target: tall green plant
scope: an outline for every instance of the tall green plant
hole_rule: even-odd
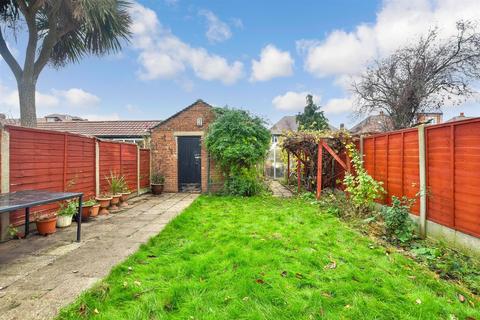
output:
[[[392,205],[383,207],[382,210],[382,215],[384,219],[386,232],[388,239],[392,242],[408,243],[413,239],[414,224],[409,215],[411,207],[415,200],[407,198],[406,196],[399,198],[395,196],[392,196]]]
[[[360,155],[356,149],[354,144],[350,143],[346,145],[347,151],[354,169],[354,173],[346,173],[343,182],[345,186],[345,190],[348,194],[350,199],[355,207],[358,214],[363,215],[367,214],[368,212],[372,210],[376,200],[382,197],[385,192],[384,188],[382,186],[382,182],[378,182],[367,173],[363,166],[363,162]]]
[[[269,130],[266,129],[264,120],[243,110],[227,108],[219,108],[215,110],[216,118],[214,122],[210,125],[205,141],[206,147],[213,158],[221,168],[226,178],[226,186],[225,191],[230,194],[252,195],[258,192],[260,181],[257,175],[253,174],[255,165],[265,159],[270,145],[271,136]],[[242,191],[234,191],[237,189]]]
[[[110,171],[110,175],[106,177],[107,182],[109,186],[111,194],[114,195],[121,194],[119,193],[124,192],[127,186],[125,178],[123,175],[120,175],[112,171]]]

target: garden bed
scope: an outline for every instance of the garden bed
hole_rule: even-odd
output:
[[[353,318],[382,319],[418,319],[422,318],[451,319],[480,318],[479,299],[459,286],[440,279],[425,267],[397,253],[392,253],[352,230],[332,215],[319,211],[317,206],[303,199],[281,199],[269,197],[239,198],[202,196],[160,234],[123,263],[114,268],[108,277],[61,312],[60,319],[81,319],[93,316],[103,319],[137,318],[222,319],[248,318],[267,319]],[[458,299],[459,294],[466,298],[463,302]]]

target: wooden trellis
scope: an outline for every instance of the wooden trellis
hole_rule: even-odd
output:
[[[336,162],[340,166],[341,170],[350,172],[350,162],[346,154],[344,145],[348,137],[341,132],[336,134],[327,134],[320,132],[293,132],[286,135],[282,143],[283,149],[287,151],[287,177],[290,177],[290,164],[292,154],[296,159],[297,163],[296,168],[298,192],[302,187],[302,176],[303,176],[306,189],[313,192],[316,190],[317,199],[320,197],[321,191],[325,184],[325,180],[333,186],[335,185],[335,181],[340,172],[335,172]],[[345,160],[341,160],[343,155]],[[324,175],[327,179],[322,179]]]

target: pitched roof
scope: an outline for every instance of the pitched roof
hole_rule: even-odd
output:
[[[213,106],[212,106],[201,99],[197,99],[195,102],[188,106],[182,109],[166,119],[151,127],[150,129],[152,129],[156,127],[161,124],[164,124],[186,111],[200,103],[210,108],[213,108]]]
[[[349,131],[353,134],[363,134],[383,132],[393,130],[392,122],[390,117],[382,113],[377,115],[371,115],[366,118],[353,127]]]
[[[287,131],[297,131],[298,129],[298,125],[296,121],[296,116],[284,116],[276,123],[270,129],[271,133],[277,135]],[[329,124],[329,129],[333,131],[339,130],[335,127]]]
[[[447,122],[451,122],[464,120],[469,119],[474,117],[470,117],[466,116],[465,115],[462,111],[459,116],[452,117],[452,118],[446,121]]]
[[[141,137],[149,134],[149,130],[162,122],[159,120],[119,120],[117,121],[80,121],[40,122],[36,124],[38,128],[86,135],[100,137],[109,137],[113,138],[118,137]]]

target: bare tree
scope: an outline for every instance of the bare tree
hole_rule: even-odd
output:
[[[391,117],[392,124],[395,129],[410,127],[415,121],[417,113],[441,110],[444,105],[457,104],[470,97],[475,93],[471,86],[473,81],[480,79],[480,33],[476,30],[476,25],[470,22],[457,22],[457,34],[447,39],[441,39],[438,28],[430,30],[427,35],[422,37],[414,44],[397,50],[389,56],[383,59],[374,61],[357,82],[352,85],[358,107],[357,112],[361,114],[368,114],[381,111]]]
[[[0,53],[16,78],[19,95],[21,122],[22,126],[36,127],[35,89],[39,75],[47,63],[51,63],[55,67],[60,67],[70,62],[78,62],[85,54],[103,55],[121,50],[121,40],[129,38],[130,17],[127,11],[129,3],[123,0],[0,0]],[[28,32],[28,37],[23,65],[18,62],[9,49],[2,31],[10,30],[14,37],[25,25]]]

